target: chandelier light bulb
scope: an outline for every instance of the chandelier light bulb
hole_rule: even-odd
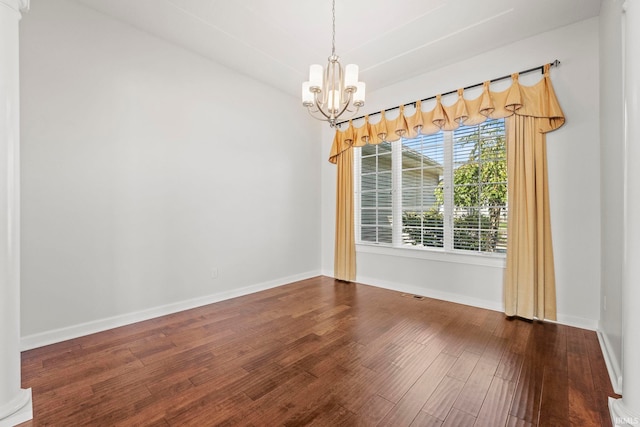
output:
[[[346,90],[354,90],[358,81],[358,71],[359,69],[357,65],[353,64],[348,64],[345,68],[345,80],[344,85]]]
[[[329,99],[327,104],[328,106],[328,110],[332,113],[336,113],[338,112],[341,101],[340,96],[340,92],[337,90],[331,90],[329,93]]]
[[[310,66],[309,78],[310,88],[311,92],[318,92],[322,91],[323,87],[323,67],[318,64],[314,64]]]
[[[365,98],[366,84],[363,82],[358,82],[356,85],[356,90],[353,96],[353,102],[356,107],[362,107],[364,104]]]
[[[303,83],[302,88],[302,98],[303,106],[308,107],[312,107],[314,104],[314,96],[310,89],[311,85],[309,81]]]

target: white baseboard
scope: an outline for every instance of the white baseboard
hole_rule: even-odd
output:
[[[592,319],[588,319],[575,316],[560,314],[562,313],[558,313],[556,322],[563,325],[575,327],[588,330],[597,331],[597,321]]]
[[[376,287],[407,293],[419,295],[427,297],[486,309],[496,311],[503,311],[502,304],[494,301],[479,299],[458,294],[444,292],[412,285],[390,282],[373,278],[359,276],[357,282]]]
[[[43,332],[22,337],[21,342],[21,350],[24,351],[99,332],[166,315],[194,308],[229,299],[246,295],[280,286],[320,275],[320,271],[311,271],[256,284],[241,288],[178,302],[120,315],[96,320],[76,325]]]
[[[606,335],[599,329],[596,331],[597,335],[605,362],[612,386],[615,393],[622,394],[622,373],[619,362],[615,356],[612,345]]]
[[[368,277],[364,277],[358,276],[358,282],[360,283],[382,288],[419,295],[431,298],[443,300],[447,301],[495,311],[503,312],[504,308],[502,302],[475,298],[459,294],[444,292],[412,285],[395,283]],[[572,316],[558,314],[558,319],[555,323],[591,330],[597,330],[597,323],[595,320]]]

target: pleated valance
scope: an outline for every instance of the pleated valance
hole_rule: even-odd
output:
[[[473,100],[464,98],[464,90],[459,88],[457,101],[452,105],[444,106],[441,101],[441,96],[437,94],[435,107],[429,111],[422,111],[421,100],[415,103],[415,112],[409,116],[405,115],[404,106],[399,107],[399,115],[393,119],[386,119],[384,110],[380,112],[380,120],[376,123],[370,123],[368,115],[364,117],[364,124],[356,129],[351,120],[344,131],[337,129],[329,159],[331,163],[336,163],[339,154],[352,147],[359,147],[369,144],[378,144],[384,141],[396,141],[402,137],[413,138],[421,134],[426,135],[436,133],[442,130],[452,131],[462,125],[475,125],[490,119],[505,118],[513,115],[543,119],[537,121],[540,133],[546,133],[563,125],[565,120],[551,83],[549,76],[550,63],[543,67],[544,76],[537,84],[530,86],[522,86],[518,81],[519,73],[512,74],[512,85],[502,92],[491,91],[489,81],[483,84],[482,94]]]

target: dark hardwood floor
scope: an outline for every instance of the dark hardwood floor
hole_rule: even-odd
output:
[[[502,313],[426,298],[418,299],[392,291],[320,277],[22,353],[23,387],[33,389],[34,419],[21,426],[42,425],[69,426],[193,425],[198,426],[474,426],[610,426],[606,396],[614,396],[595,332],[555,324],[506,319]]]

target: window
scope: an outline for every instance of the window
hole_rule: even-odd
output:
[[[374,243],[392,243],[392,174],[392,148],[390,143],[384,142],[378,145],[367,145],[361,148],[361,165],[363,173],[360,180],[361,202],[360,219],[361,227],[360,236],[363,241]]]
[[[397,247],[437,248],[441,250],[483,253],[506,253],[507,221],[506,139],[504,119],[499,119],[472,126],[462,126],[454,131],[444,131],[430,135],[421,135],[416,138],[365,146],[356,150],[355,188],[357,240],[362,244],[374,244]]]

